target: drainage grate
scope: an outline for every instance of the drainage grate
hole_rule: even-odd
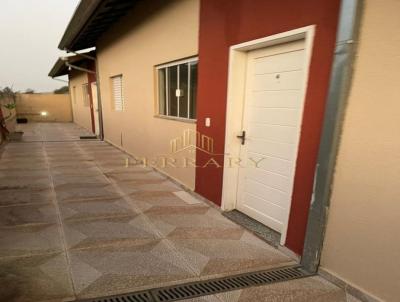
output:
[[[148,291],[143,291],[145,292],[137,292],[129,294],[126,294],[108,297],[102,298],[97,298],[88,300],[84,300],[84,301],[91,302],[154,302],[154,300],[151,295],[152,294]]]
[[[193,298],[201,296],[210,295],[223,292],[236,290],[254,286],[264,285],[307,277],[312,275],[303,270],[300,266],[290,266],[269,270],[238,275],[215,279],[196,282],[149,290],[135,293],[103,298],[98,298],[90,300],[85,300],[85,302],[167,302]]]

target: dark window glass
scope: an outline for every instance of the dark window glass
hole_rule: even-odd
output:
[[[178,66],[172,66],[167,68],[168,76],[168,89],[169,107],[168,114],[171,116],[177,116],[178,113],[176,92],[178,83]]]
[[[190,65],[190,99],[189,101],[190,105],[189,112],[190,110],[189,118],[194,119],[196,118],[196,112],[197,92],[197,78],[198,62],[191,62]]]
[[[158,84],[159,90],[158,88],[159,98],[159,107],[160,105],[159,112],[160,114],[165,115],[167,114],[166,109],[166,69],[159,69],[158,72]]]
[[[179,83],[180,97],[178,98],[179,104],[179,117],[186,118],[188,118],[188,82],[189,72],[188,63],[179,65]]]

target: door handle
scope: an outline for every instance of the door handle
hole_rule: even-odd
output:
[[[244,145],[245,143],[246,136],[246,132],[244,131],[242,131],[242,135],[235,136],[240,139],[241,139],[241,144]]]

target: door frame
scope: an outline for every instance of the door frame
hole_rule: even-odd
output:
[[[225,166],[223,172],[222,202],[221,207],[223,211],[228,211],[236,208],[237,193],[238,185],[239,167],[235,164],[229,165],[234,162],[239,157],[240,151],[240,146],[239,141],[236,137],[242,129],[242,122],[244,106],[247,58],[247,54],[249,51],[294,41],[300,40],[304,40],[304,49],[305,53],[304,66],[304,77],[301,92],[302,103],[301,110],[301,115],[303,116],[304,103],[307,90],[309,74],[315,31],[315,25],[308,26],[273,35],[231,46],[229,50],[228,84],[227,91],[226,121],[225,136],[225,145],[224,158]],[[290,208],[284,221],[280,244],[285,245],[289,220]],[[298,137],[297,146],[299,145],[300,135]]]
[[[92,107],[93,117],[93,131],[95,135],[99,136],[100,134],[100,130],[99,111],[98,105],[97,88],[97,82],[95,81],[90,83],[91,87],[92,103],[93,109]],[[98,134],[96,131],[96,124],[98,129]],[[95,101],[94,94],[96,94],[96,99]],[[96,106],[97,108],[97,117],[96,114]],[[93,86],[95,86],[95,88],[93,91]]]

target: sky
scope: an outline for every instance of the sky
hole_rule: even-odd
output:
[[[29,88],[35,90],[35,92],[45,92],[50,91],[68,84],[63,82],[53,80],[47,76],[50,70],[58,58],[65,53],[57,49],[57,46],[74,11],[80,0],[0,0],[0,87],[13,86],[14,91],[24,91]],[[60,78],[66,80],[66,78],[62,77]]]

